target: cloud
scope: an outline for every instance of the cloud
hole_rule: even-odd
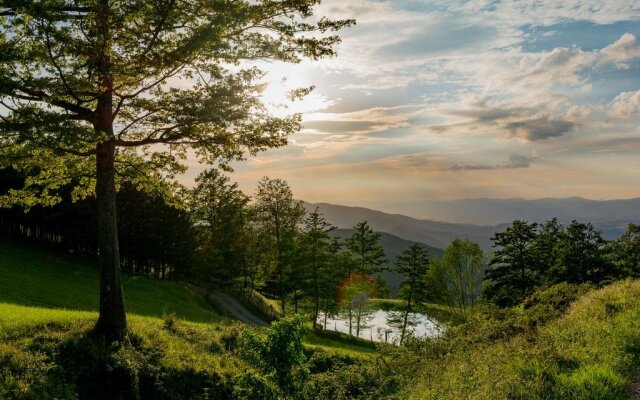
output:
[[[414,35],[400,41],[379,47],[374,54],[374,58],[385,60],[395,60],[399,58],[422,58],[426,56],[439,56],[477,49],[479,44],[489,44],[499,36],[497,31],[491,26],[480,24],[463,23],[458,19],[443,18],[426,26]]]
[[[617,95],[614,99],[612,103],[611,110],[611,115],[622,118],[627,118],[634,114],[640,113],[640,90],[635,92],[623,92]]]
[[[603,57],[602,62],[615,64],[619,68],[629,68],[628,62],[633,59],[640,57],[640,47],[636,41],[636,37],[632,34],[626,33],[615,42],[601,50]]]
[[[562,136],[575,128],[576,124],[570,121],[557,119],[550,119],[546,117],[539,118],[531,119],[507,123],[505,127],[509,132],[510,136],[532,141],[537,141]]]
[[[475,104],[484,106],[484,108],[478,107],[466,109],[454,110],[445,111],[450,115],[459,116],[472,119],[475,123],[489,123],[521,115],[527,112],[527,109],[522,107],[510,108],[495,107],[487,106],[487,103],[481,104],[477,103]]]
[[[446,169],[453,171],[462,171],[485,170],[493,170],[516,169],[529,168],[531,164],[535,159],[535,157],[516,154],[511,154],[509,159],[504,162],[500,164],[494,165],[470,164],[456,164]]]

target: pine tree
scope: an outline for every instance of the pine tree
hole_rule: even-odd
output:
[[[490,267],[484,277],[488,284],[483,294],[490,300],[501,306],[511,306],[519,303],[530,294],[539,283],[539,275],[536,267],[538,263],[533,245],[537,235],[537,224],[516,219],[504,232],[496,233],[492,239],[496,249],[490,262]]]
[[[288,135],[300,129],[300,115],[278,118],[270,114],[261,103],[262,73],[256,66],[258,61],[300,62],[303,58],[316,59],[332,55],[339,38],[330,33],[350,25],[354,21],[336,21],[314,15],[314,7],[320,0],[257,0],[176,2],[172,0],[140,0],[120,1],[98,0],[57,0],[53,1],[3,1],[0,6],[0,103],[9,112],[0,114],[0,168],[9,165],[31,176],[24,190],[14,190],[2,203],[29,206],[59,202],[57,190],[71,183],[76,198],[95,194],[97,200],[99,260],[101,271],[99,314],[95,332],[109,341],[123,341],[127,331],[125,308],[121,282],[119,245],[117,236],[116,191],[118,180],[129,179],[140,187],[169,180],[173,174],[184,171],[184,161],[189,153],[206,163],[224,163],[242,158],[244,154],[284,145]],[[302,95],[309,90],[299,90],[293,95]]]
[[[414,244],[398,256],[395,270],[405,278],[400,285],[400,296],[407,301],[406,307],[404,312],[401,330],[400,343],[402,344],[405,338],[410,314],[414,305],[420,302],[425,298],[427,289],[426,284],[426,277],[430,262],[428,253],[420,244]]]

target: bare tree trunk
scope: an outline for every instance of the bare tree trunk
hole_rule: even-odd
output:
[[[96,164],[96,191],[98,226],[98,235],[99,263],[101,271],[100,290],[100,314],[94,331],[110,342],[116,341],[121,342],[127,337],[127,325],[121,278],[116,209],[115,176],[115,145],[113,140],[108,140],[97,145]]]

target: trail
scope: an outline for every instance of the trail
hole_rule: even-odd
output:
[[[236,319],[247,324],[258,326],[269,326],[269,324],[256,316],[233,297],[221,291],[214,290],[209,292],[209,297],[221,305]],[[189,285],[195,290],[206,298],[207,296],[207,289],[194,285]]]

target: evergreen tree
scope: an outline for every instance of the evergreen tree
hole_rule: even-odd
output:
[[[355,273],[366,274],[371,274],[381,272],[385,263],[387,262],[382,244],[380,242],[381,235],[373,230],[366,221],[355,224],[353,234],[346,240],[347,248],[353,255],[357,263]]]
[[[640,277],[640,225],[633,224],[629,224],[625,233],[617,240],[612,245],[613,259],[617,265],[618,273],[621,277],[626,277],[630,276],[635,278]]]
[[[123,341],[127,328],[120,272],[120,259],[116,213],[116,179],[126,178],[141,187],[170,180],[174,173],[182,172],[187,154],[193,154],[205,163],[222,163],[241,158],[247,152],[253,153],[285,144],[287,136],[300,128],[300,116],[280,118],[270,115],[261,102],[261,71],[254,67],[258,61],[300,62],[303,58],[316,59],[333,55],[339,37],[328,33],[350,25],[354,21],[335,21],[313,15],[318,0],[257,0],[176,2],[172,0],[147,1],[62,0],[58,1],[2,1],[0,20],[0,100],[7,111],[0,116],[0,168],[10,165],[32,177],[23,189],[14,191],[1,202],[29,207],[39,203],[48,205],[59,201],[56,191],[69,183],[75,185],[74,196],[78,198],[96,193],[99,258],[101,272],[99,315],[95,331],[109,341]],[[294,95],[302,95],[309,90],[299,90]],[[171,185],[158,185],[166,190]]]
[[[565,230],[556,217],[539,226],[538,232],[534,241],[532,250],[535,254],[535,258],[537,263],[536,270],[538,276],[535,281],[545,284],[550,285],[561,282],[563,279],[561,270],[561,262],[562,240],[565,235]]]
[[[305,225],[304,231],[301,238],[304,261],[308,268],[309,284],[308,286],[311,292],[313,307],[312,320],[315,329],[320,309],[321,283],[324,273],[329,272],[327,267],[330,266],[332,251],[332,242],[329,235],[336,228],[327,222],[323,215],[320,212],[318,207],[314,211],[308,214],[304,221]]]
[[[286,299],[288,290],[287,273],[287,268],[291,266],[292,247],[294,243],[294,237],[297,233],[298,226],[305,212],[301,202],[293,199],[293,194],[288,184],[283,179],[272,179],[265,177],[259,182],[255,198],[255,206],[256,218],[262,225],[264,229],[272,239],[275,246],[275,276],[279,289],[282,315],[286,315]]]
[[[319,294],[321,307],[324,315],[324,329],[326,329],[326,321],[328,316],[337,314],[339,310],[338,292],[343,284],[347,281],[348,271],[353,270],[354,260],[349,252],[343,251],[344,243],[338,238],[332,238],[328,248],[328,259],[326,263],[321,264],[319,286]]]
[[[400,296],[407,301],[406,307],[404,313],[401,329],[400,344],[404,342],[410,314],[414,305],[424,300],[427,291],[426,282],[426,275],[430,264],[428,252],[418,244],[414,244],[398,256],[395,270],[405,278],[400,285]]]
[[[233,183],[217,169],[211,169],[203,172],[196,178],[196,185],[192,192],[192,199],[190,203],[190,211],[195,225],[199,234],[199,243],[198,254],[202,262],[201,279],[209,284],[230,282],[238,273],[241,268],[242,257],[241,253],[243,248],[239,243],[246,212],[245,208],[249,200],[247,196],[238,189],[237,183]]]
[[[519,303],[527,297],[539,284],[538,262],[534,248],[534,242],[537,236],[537,224],[516,219],[504,232],[496,233],[492,239],[496,249],[490,262],[490,267],[485,276],[487,284],[484,294],[488,299],[501,306],[511,306]]]
[[[563,281],[574,284],[591,283],[598,284],[613,278],[613,270],[607,258],[606,241],[591,223],[584,223],[573,221],[567,228],[561,243],[561,264],[560,275]]]
[[[384,253],[384,249],[380,242],[381,235],[373,230],[366,221],[355,224],[353,234],[347,239],[346,244],[347,249],[352,256],[353,263],[346,265],[352,269],[346,271],[349,280],[355,273],[369,275],[382,271],[382,267],[387,261]],[[349,334],[352,334],[353,309],[348,308],[349,328]],[[352,303],[351,299],[347,299],[346,304],[350,307]],[[350,296],[354,291],[345,291],[346,295]],[[353,282],[349,281],[349,285]]]

